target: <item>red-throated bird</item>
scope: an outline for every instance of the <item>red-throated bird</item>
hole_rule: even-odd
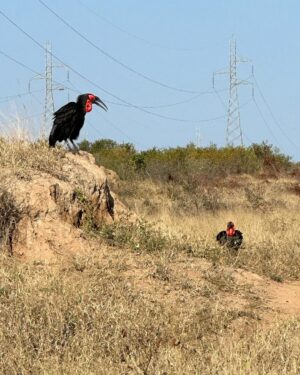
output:
[[[88,93],[86,94],[79,95],[76,102],[70,102],[62,107],[54,113],[54,120],[49,139],[49,147],[55,147],[56,142],[60,142],[65,141],[69,148],[72,149],[68,141],[69,139],[75,150],[78,150],[78,146],[73,142],[78,138],[80,131],[84,124],[85,118],[86,113],[92,111],[92,105],[95,104],[99,106],[106,111],[108,109],[101,99],[93,94]]]
[[[222,231],[217,234],[216,239],[221,245],[227,245],[227,247],[233,249],[237,251],[240,247],[242,244],[243,240],[243,236],[242,232],[236,229],[234,223],[230,221],[230,222],[227,223],[227,229],[226,231]]]

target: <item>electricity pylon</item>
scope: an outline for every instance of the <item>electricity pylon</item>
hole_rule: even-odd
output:
[[[45,46],[45,57],[46,61],[45,70],[45,99],[42,125],[41,136],[43,138],[46,136],[46,132],[50,127],[51,122],[54,111],[53,85],[53,68],[51,44],[48,41]]]
[[[51,127],[54,110],[54,97],[53,92],[56,90],[64,90],[67,88],[62,84],[54,84],[53,77],[53,68],[67,68],[63,65],[53,65],[52,52],[52,46],[50,42],[46,42],[44,47],[45,51],[45,69],[44,74],[37,75],[30,79],[29,84],[29,93],[31,90],[31,81],[33,80],[40,79],[45,81],[45,91],[44,106],[42,122],[41,123],[40,136],[43,140]],[[69,80],[69,72],[67,69],[67,80]]]
[[[237,77],[237,67],[238,63],[250,62],[250,60],[240,59],[237,58],[237,54],[236,41],[233,36],[230,41],[229,69],[225,71],[219,71],[214,73],[213,78],[213,88],[214,86],[214,76],[217,74],[225,74],[229,75],[229,97],[227,113],[226,141],[226,146],[243,146],[243,139],[241,123],[240,114],[239,100],[238,95],[238,86],[242,84],[253,84],[249,81],[245,80],[239,80]]]

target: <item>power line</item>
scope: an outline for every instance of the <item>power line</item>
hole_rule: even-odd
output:
[[[43,104],[40,99],[36,97],[37,96],[32,93],[34,92],[32,92],[30,93],[32,98],[33,98],[42,108]]]
[[[12,119],[11,122],[15,121],[19,121],[20,119],[20,121],[27,120],[31,118],[38,117],[38,116],[42,116],[43,113],[35,113],[34,115],[30,115],[22,117],[17,117]]]
[[[131,138],[131,137],[118,127],[110,120],[106,118],[101,114],[100,115],[103,119],[106,122],[111,126],[117,130],[119,132],[125,136],[129,141],[139,145],[143,147],[144,148],[146,148],[145,145],[144,145],[137,141]]]
[[[29,71],[34,74],[38,76],[43,76],[43,74],[33,69],[27,65],[18,60],[4,52],[5,51],[0,50],[0,54],[1,54],[18,65]],[[20,96],[29,95],[33,92],[40,92],[44,90],[36,90],[34,91],[29,91],[25,93],[17,94],[10,97],[16,97]],[[72,90],[71,88],[57,81],[53,80],[53,83],[55,83],[59,85],[65,89]],[[3,98],[4,99],[3,101],[9,100],[11,98],[8,96]],[[43,47],[44,52],[45,51],[45,47]],[[2,13],[0,9],[0,14]],[[52,53],[50,54],[53,56],[54,56]],[[0,98],[0,102],[1,100],[2,98]]]
[[[254,144],[253,140],[250,139],[244,131],[243,133],[245,138],[250,144]]]
[[[7,58],[8,59],[14,62],[25,69],[29,70],[31,73],[36,74],[41,74],[31,68],[25,64],[19,61],[7,54],[1,50],[0,49],[0,54],[1,54]],[[0,9],[0,13],[2,13],[1,11]]]
[[[226,109],[227,109],[227,107],[224,101],[217,90],[214,88],[213,89],[215,94],[218,99],[223,107]]]
[[[265,97],[259,85],[255,76],[253,74],[253,78],[256,86],[264,103],[266,106],[274,122],[279,129],[283,135],[295,148],[300,149],[300,147],[296,144],[293,141],[286,133],[282,128],[279,122],[275,116],[271,108],[271,107]]]
[[[68,69],[81,78],[95,87],[99,89],[108,95],[133,108],[156,117],[168,120],[180,122],[193,123],[209,122],[217,120],[222,118],[227,115],[218,116],[213,118],[196,120],[192,120],[180,119],[172,117],[162,115],[143,108],[137,105],[131,103],[114,94],[108,90],[102,87],[88,78],[72,67],[68,64],[63,61],[52,52],[51,51],[51,55],[59,62],[65,65]],[[45,47],[28,33],[18,25],[1,10],[0,9],[0,14],[15,27],[22,33],[28,37],[31,41],[44,51]]]
[[[208,91],[204,91],[187,99],[180,101],[175,102],[167,104],[153,105],[139,105],[140,108],[149,109],[159,109],[172,107],[188,103],[195,100],[204,95],[208,94],[212,94],[215,92],[212,90],[206,90]],[[115,102],[111,101],[106,101],[111,104],[120,106],[131,107],[131,106],[120,103]],[[219,90],[214,90],[217,92],[221,92],[228,91],[228,89],[223,89]]]
[[[138,108],[146,109],[149,108],[160,108],[169,107],[188,102],[208,93],[212,93],[212,90],[208,90],[200,93],[194,96],[193,97],[180,102],[168,104],[167,105],[155,106],[139,106]],[[17,60],[13,57],[0,50],[0,53],[10,60],[21,66],[25,69],[26,69],[35,74],[38,76],[43,76],[43,75],[35,70],[34,70],[27,65]],[[210,119],[199,120],[189,120],[172,118],[167,116],[156,114],[160,117],[162,116],[162,118],[175,121],[184,122],[207,122],[211,120],[213,121],[223,117],[218,117]],[[127,103],[129,104],[124,104],[108,101],[106,102],[117,105],[122,105],[130,108],[135,107],[134,105]],[[67,90],[72,90],[70,87],[64,86]],[[74,69],[72,69],[63,62],[59,60],[62,64],[64,64],[72,70]],[[54,56],[52,52],[48,51],[52,56]],[[53,82],[58,83],[60,82],[57,82],[53,80]],[[45,50],[45,47],[43,47],[43,50]],[[55,58],[58,60],[56,56]],[[74,90],[77,91],[78,93],[78,90]],[[2,13],[1,10],[0,13]],[[228,89],[223,90],[224,91]]]
[[[225,88],[224,89],[216,90],[208,90],[201,92],[200,93],[189,98],[184,100],[171,103],[167,104],[155,105],[139,105],[139,108],[148,109],[153,109],[158,108],[156,109],[162,108],[166,108],[171,107],[190,102],[204,95],[209,94],[216,92],[221,93],[219,92],[229,91],[227,90],[229,89]],[[110,104],[114,105],[127,107],[131,108],[133,106],[130,104],[126,104],[113,101],[106,100],[107,103]],[[73,89],[68,87],[69,90],[74,92],[81,93],[78,89],[74,89],[75,86],[74,86],[70,80],[68,82],[72,87],[73,85]]]
[[[141,146],[146,148],[144,145],[137,141],[133,139],[132,138],[132,137],[127,134],[113,123],[111,120],[109,120],[106,118],[101,114],[100,115],[103,119],[106,122],[114,128],[119,132],[124,135],[130,141],[136,144],[142,145]],[[77,93],[81,93],[80,92],[76,86],[70,81],[69,82],[74,89]],[[97,132],[101,135],[99,131],[95,128],[91,122],[88,122],[96,132]]]
[[[36,0],[43,6],[70,29],[91,46],[108,58],[112,61],[121,66],[125,69],[146,80],[162,87],[175,91],[186,93],[196,94],[197,91],[190,90],[174,87],[152,78],[145,74],[140,72],[135,69],[124,63],[107,52],[89,39],[68,22],[51,8],[41,0]]]
[[[134,105],[121,99],[124,103],[119,103],[113,102],[106,100],[107,103],[109,103],[117,105],[121,105],[127,107],[134,108],[163,119],[179,122],[188,123],[199,123],[210,122],[218,120],[226,117],[226,114],[218,116],[211,118],[195,120],[183,119],[162,115],[157,113],[146,110],[147,106],[142,107],[140,106]],[[71,82],[70,83],[74,88],[76,88]],[[74,90],[80,93],[79,89]],[[72,70],[68,65],[65,66],[69,67]],[[94,85],[97,87],[96,83]]]
[[[25,92],[17,94],[4,97],[0,97],[0,104],[3,103],[7,102],[13,99],[17,99],[22,97],[25,96],[32,95],[30,94],[35,93],[43,91],[43,89],[39,89],[41,90],[35,90],[31,92]]]
[[[227,107],[224,101],[220,95],[219,94],[217,90],[215,90],[216,95],[218,99],[224,108],[226,109]],[[253,101],[253,98],[251,98],[249,99],[243,103],[239,105],[239,107],[240,109],[246,106],[251,102]]]
[[[102,20],[110,25],[114,28],[130,37],[140,41],[150,46],[171,51],[186,52],[190,52],[203,50],[203,48],[207,48],[209,46],[201,47],[186,48],[182,47],[172,47],[153,42],[146,39],[125,29],[125,28],[119,26],[114,23],[88,6],[81,1],[77,0],[79,4],[86,9],[91,13]],[[221,43],[227,40],[228,38],[224,39],[218,43]]]
[[[271,128],[265,118],[254,96],[252,96],[252,98],[246,102],[240,105],[240,109],[241,108],[253,101],[258,112],[264,123],[269,131],[272,135],[275,141],[278,143],[278,141]],[[220,101],[222,105],[226,108],[226,104],[225,103],[219,94],[216,91],[216,94]],[[249,137],[243,132],[245,136],[246,139],[251,143],[253,143],[253,141],[249,139]]]
[[[262,111],[258,105],[258,104],[255,98],[253,96],[253,101],[258,112],[263,121],[263,122],[273,137],[275,141],[276,141],[278,145],[279,144],[278,140],[274,133],[272,129],[269,125],[265,117],[264,116]]]
[[[246,105],[251,101],[253,101],[258,112],[265,125],[269,131],[276,142],[278,144],[279,144],[278,140],[274,133],[272,129],[269,125],[266,119],[263,114],[263,113],[258,104],[253,94],[252,97],[249,102],[247,102],[239,106],[241,108]],[[226,108],[226,104],[225,103],[217,91],[215,89],[215,93],[221,104]],[[245,133],[246,132],[243,132],[245,136],[245,137],[249,142],[253,143]]]

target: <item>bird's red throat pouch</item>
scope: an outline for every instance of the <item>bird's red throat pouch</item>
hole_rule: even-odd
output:
[[[227,230],[226,232],[227,236],[231,237],[235,235],[235,230],[233,227],[228,229]]]
[[[92,102],[89,100],[88,99],[85,105],[85,110],[86,112],[90,112],[92,109]]]

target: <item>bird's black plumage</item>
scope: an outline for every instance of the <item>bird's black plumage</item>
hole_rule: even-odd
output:
[[[49,147],[55,147],[56,142],[66,141],[69,146],[68,141],[69,140],[75,148],[75,145],[73,141],[77,139],[79,135],[80,131],[84,124],[85,118],[86,113],[92,111],[92,104],[95,104],[101,107],[102,109],[107,110],[107,106],[96,96],[92,94],[82,94],[84,95],[79,95],[76,102],[70,102],[62,107],[54,113],[54,120],[52,128],[50,133],[49,140]]]
[[[226,232],[227,231],[222,231],[217,234],[216,239],[219,243],[219,244],[224,246],[225,245],[229,248],[231,248],[237,250],[239,249],[242,244],[243,240],[243,235],[241,231],[237,230],[235,230],[235,234],[232,236],[228,236]]]

